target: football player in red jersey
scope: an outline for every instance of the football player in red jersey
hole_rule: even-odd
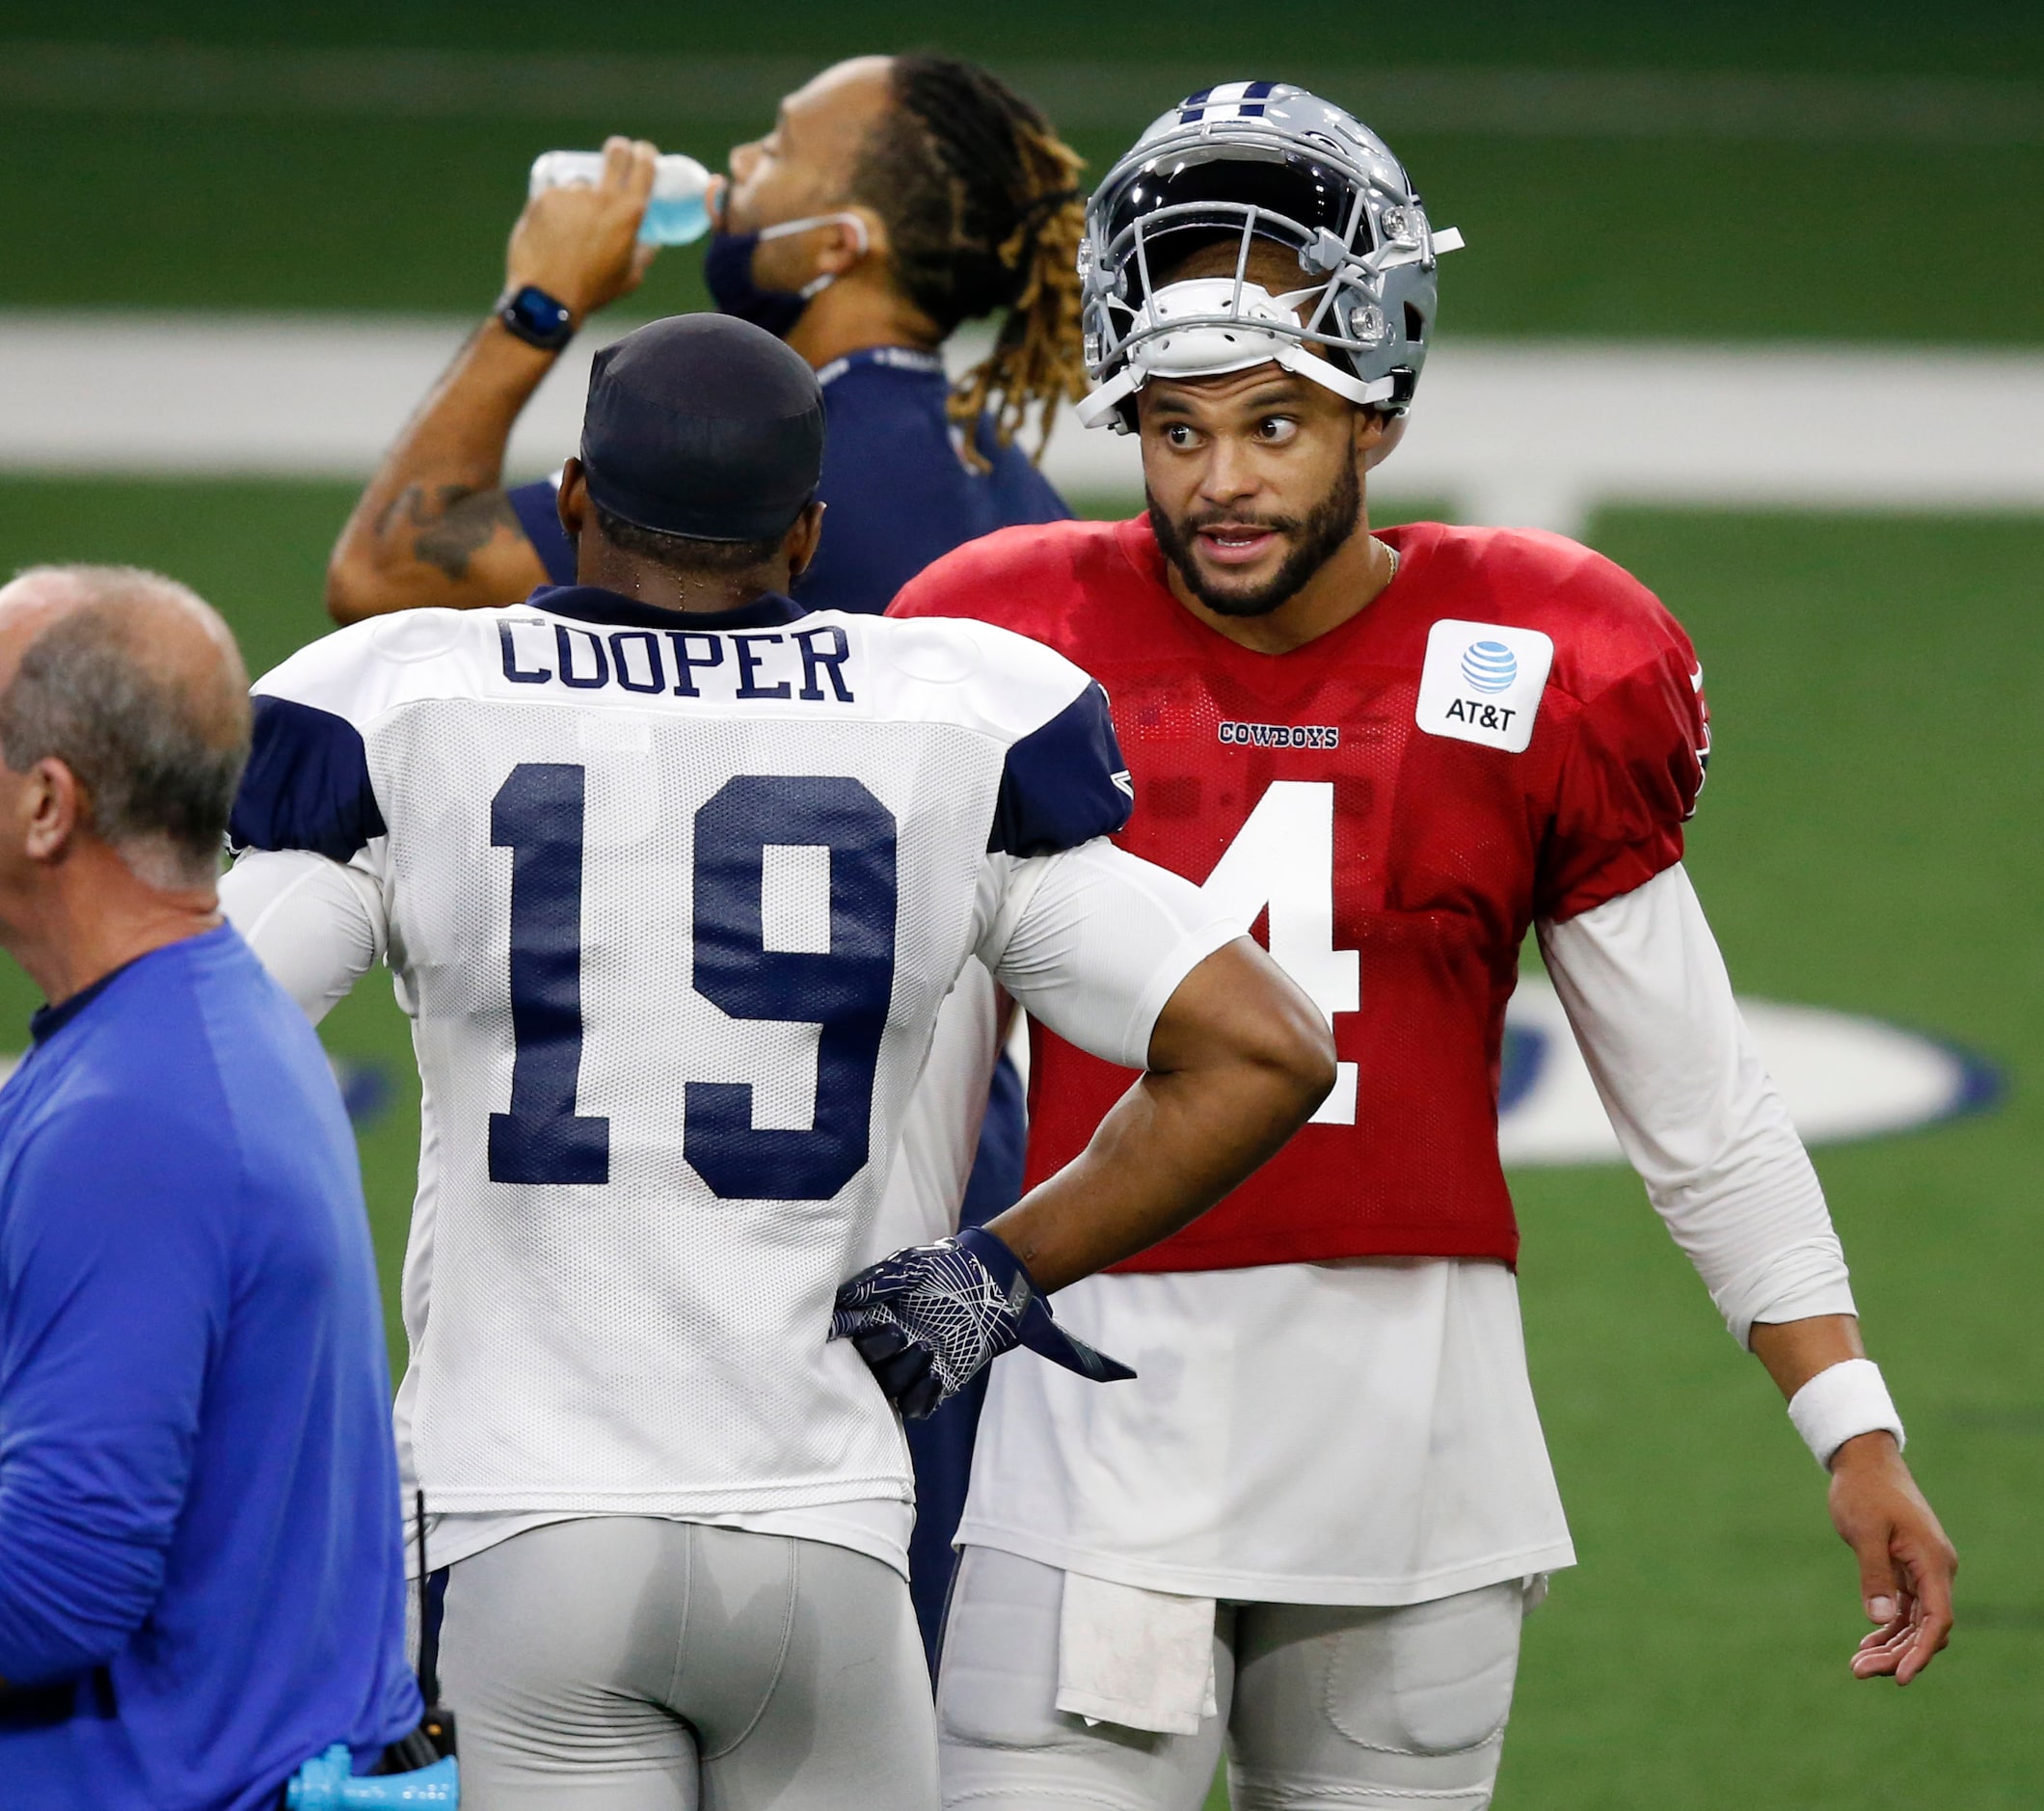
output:
[[[1098,1391],[1039,1364],[1003,1366],[990,1386],[938,1689],[947,1803],[1196,1811],[1225,1742],[1237,1806],[1487,1806],[1494,1784],[1526,1604],[1573,1555],[1528,1386],[1514,1273],[1519,1238],[1497,1151],[1496,1098],[1505,1009],[1530,926],[1627,1151],[1735,1337],[1765,1364],[1820,1463],[1874,1623],[1852,1670],[1910,1681],[1948,1639],[1954,1554],[1900,1457],[1901,1423],[1861,1342],[1845,1268],[1816,1176],[1753,1048],[1681,856],[1708,745],[1701,669],[1682,629],[1637,581],[1586,548],[1551,534],[1421,525],[1369,532],[1363,476],[1399,435],[1434,323],[1437,232],[1389,149],[1348,115],[1289,85],[1237,82],[1197,95],[1154,124],[1092,198],[1085,257],[1090,417],[1141,432],[1147,517],[1005,530],[948,555],[902,591],[898,613],[975,615],[1042,638],[1106,686],[1139,800],[1123,845],[1203,884],[1253,927],[1334,1025],[1341,1078],[1313,1122],[1251,1180],[1192,1228],[1061,1297],[1060,1315],[1140,1375]],[[1033,1050],[1031,1179],[1080,1150],[1128,1079],[1038,1029]]]

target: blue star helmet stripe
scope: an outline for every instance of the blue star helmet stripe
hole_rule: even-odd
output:
[[[1235,120],[1263,117],[1266,112],[1265,103],[1278,85],[1271,80],[1219,84],[1199,91],[1179,103],[1178,124],[1199,124],[1210,117],[1216,120]]]

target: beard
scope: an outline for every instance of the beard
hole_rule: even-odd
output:
[[[1347,462],[1329,493],[1302,517],[1249,517],[1225,511],[1205,511],[1178,523],[1171,520],[1146,491],[1148,516],[1158,543],[1187,587],[1204,607],[1223,616],[1249,618],[1269,615],[1286,604],[1353,535],[1361,518],[1361,488],[1355,462]],[[1201,571],[1194,551],[1194,539],[1203,527],[1224,523],[1287,535],[1293,544],[1276,575],[1252,590],[1217,588]]]

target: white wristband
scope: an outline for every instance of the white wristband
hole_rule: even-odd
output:
[[[1838,1363],[1815,1375],[1798,1390],[1788,1405],[1788,1417],[1821,1466],[1827,1468],[1836,1451],[1847,1441],[1867,1432],[1885,1430],[1894,1435],[1899,1446],[1905,1444],[1904,1429],[1878,1367],[1871,1360],[1856,1359]]]

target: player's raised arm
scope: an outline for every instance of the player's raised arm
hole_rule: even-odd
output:
[[[638,285],[652,254],[635,240],[654,178],[656,150],[648,142],[607,141],[601,183],[551,187],[529,202],[511,233],[500,307],[474,334],[405,427],[350,516],[329,560],[326,602],[334,619],[344,624],[386,612],[422,607],[480,608],[516,602],[547,579],[546,570],[501,485],[503,457],[517,419],[583,318]]]
[[[1143,1070],[1080,1156],[986,1227],[883,1260],[845,1285],[833,1332],[852,1338],[905,1415],[925,1417],[1000,1353],[1021,1343],[1068,1367],[1103,1380],[1132,1373],[1055,1328],[1041,1297],[1161,1240],[1212,1205],[1282,1146],[1327,1096],[1335,1075],[1331,1031],[1316,1008],[1253,941],[1244,936],[1187,882],[1102,841],[1011,865],[1002,906],[981,946],[1001,984],[1056,1033],[1105,1060]]]

